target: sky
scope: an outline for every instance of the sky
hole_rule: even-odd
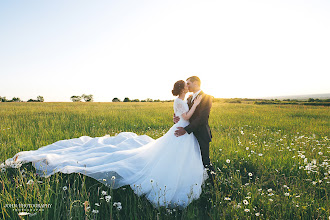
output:
[[[95,102],[108,102],[117,97],[122,100],[126,97],[133,99],[144,99],[148,98],[165,100],[174,99],[171,93],[174,83],[194,75],[199,76],[202,82],[201,88],[206,93],[218,98],[254,98],[272,96],[330,93],[330,1],[326,0],[194,0],[94,0],[58,0],[54,1],[34,0],[2,0],[0,4],[0,96],[9,98],[18,97],[25,101],[43,96],[46,102],[57,101],[68,102],[73,95],[92,94]]]

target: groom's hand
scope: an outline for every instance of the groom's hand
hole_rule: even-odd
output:
[[[173,114],[173,121],[175,124],[179,122],[180,118],[180,117],[174,115],[176,114]]]
[[[175,132],[175,136],[178,137],[183,135],[187,132],[186,131],[183,127],[178,127],[178,128]]]

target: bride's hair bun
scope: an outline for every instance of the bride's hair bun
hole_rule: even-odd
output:
[[[173,95],[175,96],[180,95],[181,91],[184,89],[185,85],[185,81],[181,80],[177,81],[174,85],[172,92]]]

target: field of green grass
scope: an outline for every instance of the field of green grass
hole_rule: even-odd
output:
[[[217,173],[217,177],[214,188],[209,184],[204,184],[202,196],[183,210],[161,208],[156,210],[145,198],[136,196],[128,186],[114,190],[93,179],[80,174],[67,174],[57,173],[49,178],[43,178],[36,175],[30,163],[17,168],[2,168],[0,175],[0,219],[260,219],[330,219],[330,167],[329,163],[330,139],[330,108],[323,106],[274,105],[235,104],[217,102],[213,104],[209,121],[213,136],[210,148],[210,157]],[[161,137],[172,125],[173,103],[0,103],[0,164],[20,151],[34,150],[57,141],[85,136],[97,137],[107,135],[113,136],[123,131],[135,132],[140,135],[145,134],[153,138]]]

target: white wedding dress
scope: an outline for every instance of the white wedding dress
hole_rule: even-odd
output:
[[[201,191],[201,186],[208,177],[203,165],[198,141],[192,133],[177,137],[173,134],[178,127],[185,127],[190,123],[182,118],[181,114],[189,110],[187,102],[177,98],[174,102],[174,111],[177,116],[180,116],[180,121],[172,126],[165,135],[155,140],[146,135],[140,135],[130,132],[122,132],[115,136],[108,136],[92,138],[87,136],[66,140],[62,140],[33,151],[23,151],[18,153],[12,158],[6,160],[2,167],[7,166],[15,167],[19,164],[31,162],[40,176],[47,177],[57,172],[68,173],[81,173],[93,178],[105,184],[110,187],[117,188],[125,185],[129,185],[137,195],[145,195],[148,200],[156,207],[162,206],[169,207],[179,207],[184,208],[190,204],[193,200],[199,198]]]

